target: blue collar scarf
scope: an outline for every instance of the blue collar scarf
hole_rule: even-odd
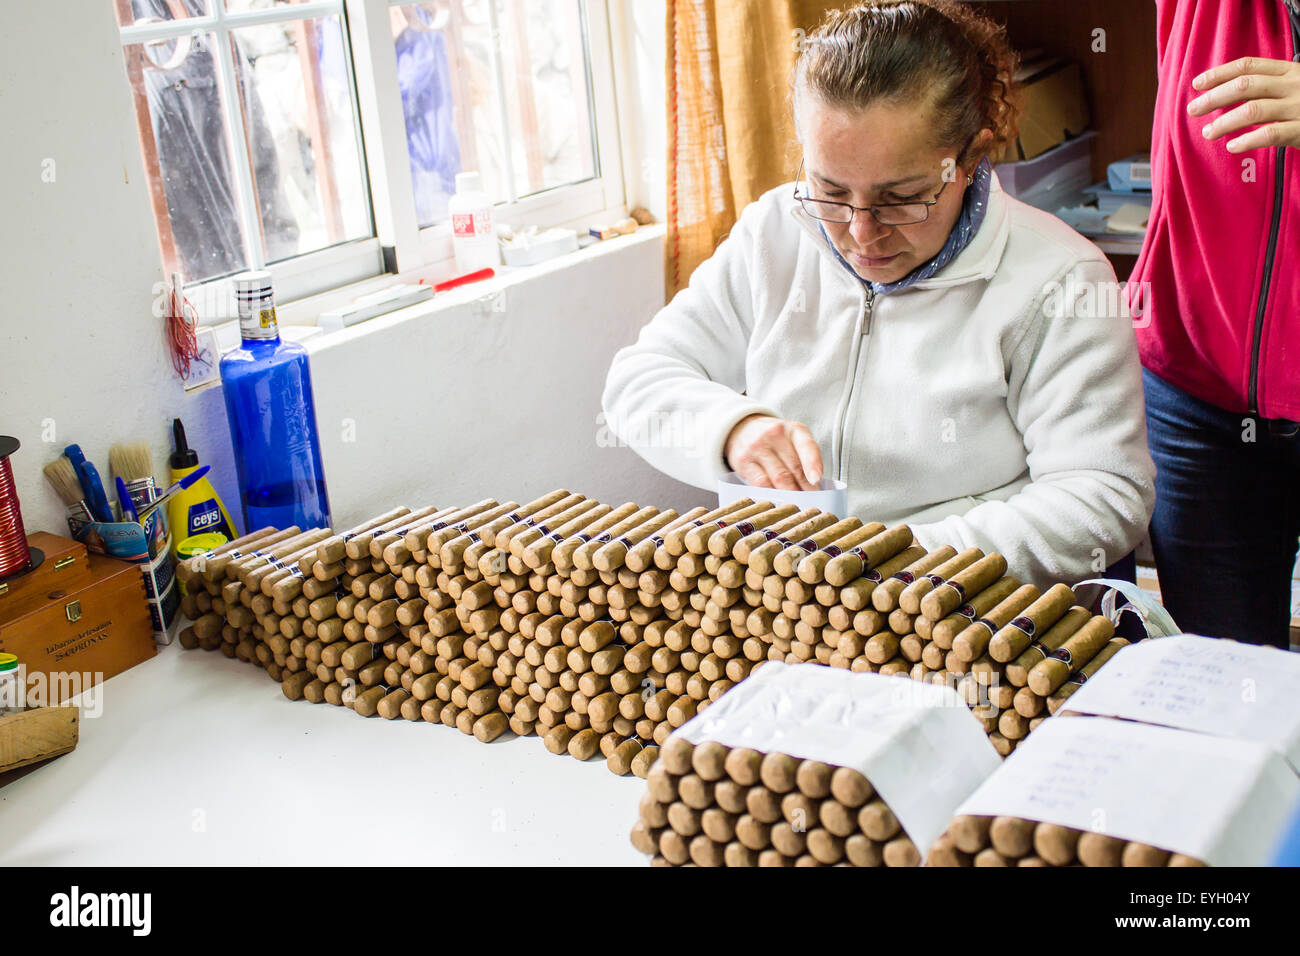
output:
[[[876,295],[885,295],[899,291],[931,277],[954,260],[969,244],[978,231],[985,217],[991,185],[992,165],[987,156],[977,167],[964,197],[962,211],[942,249],[933,257],[901,279],[891,283],[880,283],[864,281],[840,254],[819,221],[819,228],[836,258],[856,279],[870,286]]]

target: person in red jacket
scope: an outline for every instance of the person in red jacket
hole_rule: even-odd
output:
[[[1157,501],[1150,532],[1165,604],[1183,631],[1287,647],[1291,576],[1300,537],[1300,0],[1157,0],[1159,81],[1152,142],[1153,207],[1146,240],[1133,275],[1139,347],[1144,367],[1149,443],[1157,468]]]

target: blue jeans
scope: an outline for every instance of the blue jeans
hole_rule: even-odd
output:
[[[1182,631],[1250,643],[1289,647],[1290,583],[1300,537],[1300,425],[1233,413],[1198,399],[1144,370],[1149,447],[1157,469],[1155,510],[1150,530],[1164,604]]]

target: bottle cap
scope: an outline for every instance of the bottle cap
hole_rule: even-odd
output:
[[[169,458],[169,465],[175,471],[198,466],[199,460],[196,452],[188,446],[183,423],[179,418],[173,418],[173,432],[175,448]]]
[[[458,173],[455,178],[455,188],[457,194],[473,192],[483,192],[480,172],[474,171],[469,171]]]
[[[18,660],[17,656],[11,653],[0,653],[0,673],[4,673],[16,671],[18,667]]]
[[[272,285],[272,277],[270,271],[261,270],[257,271],[250,271],[234,276],[231,281],[237,297],[241,294],[261,294],[265,292],[270,292]]]
[[[178,559],[183,560],[199,554],[204,554],[217,548],[227,543],[227,539],[225,535],[218,532],[207,532],[185,538],[177,547],[176,552]]]

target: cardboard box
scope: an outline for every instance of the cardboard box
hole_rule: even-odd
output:
[[[1058,60],[1028,62],[1016,75],[1021,85],[1023,108],[1020,116],[1018,137],[1006,149],[998,162],[1013,162],[1031,159],[1083,132],[1089,127],[1090,118],[1081,69],[1079,64]]]
[[[78,741],[79,711],[78,707],[41,707],[15,713],[0,715],[0,774],[61,755],[75,749]]]
[[[144,584],[137,565],[92,554],[86,557],[87,579],[66,582],[40,577],[42,567],[33,572],[19,599],[0,602],[0,651],[17,655],[30,707],[55,705],[155,655],[157,648]]]

